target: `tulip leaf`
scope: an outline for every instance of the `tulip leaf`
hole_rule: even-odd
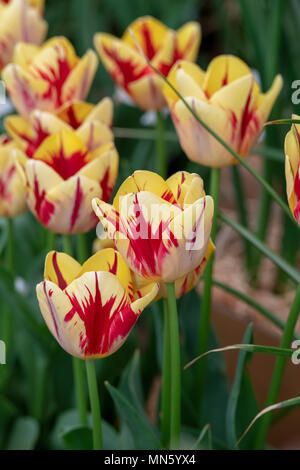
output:
[[[131,402],[135,404],[141,414],[144,414],[144,403],[142,387],[140,369],[140,351],[136,350],[131,360],[125,369],[122,375],[119,388],[120,392],[130,399]]]
[[[15,421],[8,441],[7,450],[34,450],[39,434],[39,427],[38,422],[34,419],[30,417],[20,417]]]
[[[208,423],[202,430],[198,438],[193,447],[193,450],[213,450],[211,426]]]
[[[237,443],[236,444],[237,447],[243,438],[244,439],[246,435],[250,430],[256,422],[259,419],[266,414],[273,411],[287,407],[300,405],[300,397],[297,397],[290,399],[277,403],[266,408],[257,414],[250,424],[239,439]]]
[[[253,353],[242,349],[239,354],[236,370],[234,381],[231,390],[228,401],[226,413],[226,430],[228,447],[234,450],[237,439],[237,433],[238,421],[241,421],[242,414],[238,412],[238,406],[240,398],[243,402],[243,413],[246,408],[249,415],[250,402],[251,404],[251,409],[254,402],[255,410],[259,410],[258,409],[255,397],[247,371],[247,367],[252,358]],[[251,323],[247,329],[243,339],[243,343],[252,343],[253,339],[253,327]]]
[[[91,427],[80,426],[76,426],[63,433],[60,435],[67,450],[93,450],[93,435]]]
[[[147,418],[140,413],[135,406],[130,403],[124,395],[110,384],[106,382],[106,387],[114,402],[119,415],[123,419],[130,430],[135,444],[135,449],[140,450],[149,450],[160,449],[160,442]]]

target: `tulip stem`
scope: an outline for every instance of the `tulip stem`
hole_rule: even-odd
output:
[[[102,434],[101,419],[100,404],[98,390],[97,381],[94,362],[93,360],[86,360],[86,367],[88,384],[90,401],[92,415],[93,429],[93,444],[94,450],[102,450]]]
[[[290,348],[294,335],[294,331],[300,312],[300,285],[299,283],[284,330],[280,344],[280,348]],[[277,401],[286,364],[286,358],[282,357],[277,357],[275,364],[272,378],[266,403],[265,407],[273,405]],[[268,413],[262,417],[256,437],[255,448],[258,449],[262,449],[264,445],[272,419],[272,413]]]
[[[47,231],[47,250],[50,251],[55,250],[56,244],[56,234],[50,231]]]
[[[166,299],[163,299],[164,321],[164,327],[163,350],[163,366],[162,389],[162,411],[161,432],[161,436],[163,447],[167,449],[170,444],[170,433],[171,425],[170,406],[171,384],[171,365],[170,360],[171,356],[170,351],[170,321],[169,316],[168,303]]]
[[[178,449],[180,443],[181,409],[181,376],[180,353],[180,348],[179,331],[177,307],[174,283],[167,283],[166,285],[168,300],[169,322],[170,357],[171,396],[170,405],[170,448],[174,450]]]
[[[158,173],[164,180],[167,176],[167,169],[166,152],[165,137],[164,120],[162,115],[160,111],[157,111],[156,132],[156,169]]]
[[[202,355],[207,351],[209,342],[211,307],[211,295],[213,280],[213,270],[214,256],[213,253],[207,264],[204,274],[204,288],[202,297],[198,339],[198,355]],[[215,239],[217,227],[217,216],[219,208],[219,198],[220,176],[221,174],[220,169],[213,168],[211,173],[210,190],[210,194],[214,201],[215,213],[212,224],[211,237],[213,242]],[[203,361],[199,361],[197,374],[197,378],[199,390],[199,410],[201,410],[202,399],[203,395],[204,383],[206,368],[206,357]]]
[[[5,264],[8,271],[12,274],[14,283],[15,267],[15,257],[14,234],[14,226],[13,219],[7,219],[7,238],[5,258]],[[8,358],[11,348],[13,325],[13,318],[11,310],[6,306],[3,310],[3,339],[6,346],[6,354]]]
[[[86,238],[86,234],[82,233],[77,235],[77,257],[80,264],[83,264],[87,259],[87,249]]]
[[[80,424],[84,427],[87,423],[87,403],[85,389],[85,383],[84,364],[82,360],[78,358],[72,357],[73,369],[74,384],[75,388],[76,402]],[[69,256],[73,256],[72,240],[71,236],[65,235],[63,238],[63,242],[64,250]]]

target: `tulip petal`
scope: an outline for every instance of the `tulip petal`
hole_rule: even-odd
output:
[[[2,217],[11,218],[21,214],[26,211],[26,188],[24,180],[17,170],[14,158],[15,151],[14,148],[14,144],[9,142],[10,143],[1,143],[0,148],[0,216]]]
[[[100,251],[91,257],[83,264],[79,277],[85,273],[93,271],[98,272],[100,271],[109,272],[115,275],[119,280],[123,286],[126,291],[128,295],[132,300],[133,296],[133,285],[130,271],[126,263],[120,254],[115,250],[111,248],[107,248]]]
[[[94,106],[92,110],[85,120],[85,122],[94,122],[92,121],[100,122],[105,125],[109,127],[113,126],[112,125],[113,117],[113,103],[111,99],[107,97],[103,99],[95,106]]]
[[[10,96],[16,108],[21,115],[27,116],[38,107],[38,97],[47,93],[48,86],[45,80],[33,78],[27,71],[23,70],[19,65],[10,64],[2,71],[2,77],[5,83]],[[50,107],[49,100],[43,100],[43,109],[48,111]]]
[[[251,74],[251,71],[247,64],[237,57],[230,55],[220,55],[211,61],[207,70],[205,80],[203,87],[208,97],[210,97],[217,91],[221,88],[242,77]]]
[[[120,40],[111,35],[101,33],[95,35],[95,46],[105,66],[115,82],[127,91],[130,83],[135,81],[147,74],[149,71],[149,66],[143,57],[130,46],[123,41]]]
[[[68,124],[72,129],[76,130],[85,122],[87,118],[94,108],[92,104],[82,101],[75,100],[67,103],[60,107],[57,113],[58,118]]]
[[[42,315],[47,326],[51,333],[65,351],[74,356],[80,358],[84,358],[80,345],[79,339],[85,332],[83,323],[78,321],[68,322],[70,323],[65,322],[65,316],[73,308],[70,300],[65,293],[55,284],[49,281],[45,281],[37,285],[36,291],[39,304]]]
[[[78,172],[78,176],[82,175],[87,178],[98,183],[99,186],[97,196],[107,203],[110,200],[115,184],[118,174],[119,157],[113,143],[98,150],[98,156],[95,156],[91,162],[87,164]]]
[[[47,194],[50,189],[54,188],[62,182],[62,179],[53,169],[43,162],[33,160],[29,160],[26,165],[25,169],[28,189],[27,194],[27,200],[29,208],[43,225],[47,227],[55,213],[55,206],[47,199]]]
[[[190,204],[205,196],[203,185],[203,179],[198,175],[182,171],[174,174],[169,178],[166,182],[169,187],[174,195],[178,204],[182,207],[184,207],[184,204]]]
[[[82,322],[84,326],[82,334],[78,338],[79,346],[86,359],[100,357],[110,354],[115,351],[122,345],[138,317],[130,310],[130,301],[121,283],[116,276],[107,272],[88,272],[72,282],[67,288],[65,292],[71,303],[72,307],[66,315],[64,319],[65,323],[71,325]],[[123,328],[119,328],[122,324]]]
[[[172,112],[173,116],[173,120],[179,137],[182,148],[191,160],[211,167],[220,167],[230,165],[234,162],[233,156],[212,136],[199,124],[186,107],[182,101],[177,101]],[[226,111],[220,108],[189,96],[186,100],[202,120],[227,142],[230,142],[232,137],[232,125]]]
[[[90,156],[86,147],[79,137],[73,131],[62,131],[48,137],[43,142],[37,151],[34,155],[34,159],[42,161],[46,163],[50,166],[64,179],[66,179],[76,174],[84,165],[90,161]]]
[[[201,40],[201,27],[199,23],[195,22],[188,22],[177,30],[177,59],[183,59],[187,61],[193,62],[196,60]]]
[[[119,198],[128,194],[129,193],[137,193],[140,191],[147,191],[159,197],[168,202],[172,203],[176,203],[176,199],[173,194],[168,185],[163,179],[163,178],[156,173],[148,171],[143,170],[139,170],[134,172],[132,176],[128,177],[120,187],[115,197],[113,204],[117,211],[119,208]]]
[[[44,112],[36,111],[30,115],[30,120],[26,119],[21,116],[10,116],[5,119],[5,126],[7,130],[14,139],[17,140],[21,147],[28,157],[32,158],[35,152],[47,137],[54,133],[64,130],[70,129],[69,126],[52,114]]]
[[[129,25],[122,38],[122,40],[133,48],[136,48],[136,40],[146,56],[149,60],[153,59],[164,44],[165,38],[168,33],[168,29],[163,23],[156,19],[150,16],[145,16],[139,18]]]
[[[70,256],[64,253],[59,253],[55,251],[50,251],[47,256],[45,263],[44,276],[45,280],[50,281],[57,285],[63,291],[75,278],[80,276],[81,270],[82,268],[80,264]]]
[[[98,60],[95,51],[89,50],[82,58],[78,63],[71,71],[67,78],[62,87],[62,102],[67,102],[73,100],[84,100],[89,92],[92,83],[95,75],[98,64]]]
[[[76,134],[84,144],[89,152],[93,152],[96,149],[109,143],[113,142],[114,137],[110,129],[106,126],[100,122],[94,121],[89,122],[84,122],[76,132]]]
[[[97,182],[82,175],[72,177],[58,185],[49,191],[46,196],[48,203],[55,207],[55,212],[52,218],[48,220],[47,228],[56,233],[63,234],[67,234],[86,233],[96,226],[97,220],[91,206],[92,200],[100,195],[101,189]]]
[[[161,77],[153,73],[149,73],[143,76],[139,79],[128,84],[127,91],[135,103],[142,109],[146,111],[151,110],[162,110],[166,105],[166,101],[164,97],[162,92],[164,83]]]
[[[180,91],[184,98],[188,96],[194,96],[205,101],[207,100],[206,96],[202,89],[205,78],[205,72],[197,65],[183,60],[177,62],[172,68],[168,76],[168,80],[172,86]],[[166,82],[163,89],[164,95],[170,107],[179,100],[178,96],[171,88]]]

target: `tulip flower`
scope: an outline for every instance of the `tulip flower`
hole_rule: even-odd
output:
[[[286,136],[285,141],[285,169],[286,177],[287,195],[290,208],[293,215],[299,225],[300,225],[300,126],[297,124],[293,124],[291,129]],[[300,116],[296,115],[292,115],[292,119],[300,119]]]
[[[7,128],[18,142],[21,149],[17,151],[18,167],[27,186],[27,200],[29,208],[42,224],[52,232],[63,234],[84,233],[96,226],[97,220],[90,203],[94,197],[98,197],[105,201],[109,200],[116,180],[118,169],[118,155],[114,145],[112,133],[108,127],[97,121],[85,122],[75,131],[67,124],[53,114],[37,111],[31,114],[30,124],[23,118],[18,116],[7,118],[6,123]]]
[[[44,8],[45,0],[25,0],[26,3],[31,7],[35,8],[42,14],[44,10]],[[2,9],[9,4],[11,4],[13,0],[0,0],[0,14]]]
[[[0,217],[13,218],[25,212],[26,208],[26,187],[16,168],[14,157],[14,153],[16,145],[8,136],[4,135],[0,137]]]
[[[156,295],[159,287],[155,282],[138,291],[133,291],[133,282],[130,271],[120,254],[111,248],[99,252],[86,261],[82,266],[71,257],[63,253],[52,252],[47,255],[45,266],[44,281],[37,286],[37,295],[41,311],[49,330],[64,350],[73,356],[84,359],[99,358],[110,355],[116,351],[122,346],[142,311],[149,305]]]
[[[12,60],[14,48],[16,44],[22,41],[28,43],[28,48],[31,45],[40,45],[43,41],[46,35],[48,27],[47,22],[41,17],[40,13],[37,9],[32,7],[32,3],[25,0],[19,0],[3,1],[0,2],[0,70]]]
[[[60,111],[62,107],[71,102],[77,100],[81,101],[86,99],[97,68],[97,56],[91,49],[80,59],[76,54],[70,42],[65,37],[54,37],[46,42],[40,47],[29,45],[21,42],[16,47],[14,53],[13,64],[9,64],[3,71],[2,75],[11,98],[20,115],[27,116],[36,109],[49,112]]]
[[[282,78],[278,75],[267,93],[261,93],[260,88],[248,66],[238,58],[230,55],[223,55],[214,59],[210,64],[206,72],[196,65],[185,61],[179,61],[171,70],[167,80],[176,88],[198,116],[237,152],[240,156],[244,157],[256,142],[268,117],[274,103],[282,87]],[[183,149],[189,159],[203,165],[218,168],[231,165],[237,163],[234,157],[198,122],[173,90],[165,83],[164,93]]]
[[[202,179],[198,175],[181,172],[177,173],[165,181],[157,174],[146,171],[137,171],[124,181],[111,205],[97,199],[93,200],[93,207],[103,226],[132,271],[145,278],[159,282],[170,283],[186,275],[200,266],[208,248],[214,210],[214,204],[211,196],[205,196]]]
[[[67,104],[63,106],[56,114],[60,119],[64,121],[68,124],[74,129],[78,129],[84,122],[88,122],[97,121],[111,128],[113,121],[113,103],[111,99],[106,97],[100,101],[97,105],[95,105],[82,101],[77,100]]]
[[[117,85],[123,89],[139,107],[145,110],[159,110],[167,106],[162,92],[163,81],[148,64],[146,58],[166,76],[177,60],[182,59],[195,61],[200,44],[201,34],[200,24],[193,22],[188,23],[175,32],[154,18],[148,16],[139,18],[128,27],[121,40],[109,34],[100,33],[95,36],[95,46],[105,66]]]

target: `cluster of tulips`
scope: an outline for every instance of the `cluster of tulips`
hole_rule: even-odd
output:
[[[98,64],[97,53],[90,49],[82,58],[78,57],[71,43],[65,37],[54,37],[44,42],[47,28],[43,15],[43,1],[2,0],[0,4],[1,66],[2,74],[9,96],[19,114],[5,117],[6,134],[0,138],[0,216],[11,220],[28,209],[48,231],[65,237],[90,232],[100,221],[105,233],[96,245],[99,249],[91,258],[74,260],[71,249],[64,253],[53,250],[46,256],[44,279],[36,288],[41,312],[50,331],[63,349],[76,358],[86,360],[93,418],[95,448],[101,448],[101,428],[99,404],[93,394],[95,379],[92,359],[105,357],[117,351],[122,346],[144,309],[152,302],[167,298],[169,339],[164,346],[170,362],[166,366],[170,374],[169,396],[163,401],[162,420],[167,430],[164,439],[165,447],[178,447],[180,435],[180,363],[176,300],[197,285],[208,262],[212,263],[215,231],[214,204],[215,194],[205,195],[203,180],[199,175],[181,171],[171,176],[145,171],[136,171],[121,184],[111,205],[110,201],[117,180],[119,159],[112,130],[113,116],[113,101],[106,97],[94,106],[86,101]],[[191,22],[174,31],[152,17],[142,17],[133,22],[120,39],[105,33],[96,34],[94,42],[102,62],[115,82],[140,109],[159,112],[168,106],[184,153],[191,160],[215,169],[238,163],[234,155],[245,157],[257,141],[282,86],[282,78],[277,76],[268,92],[263,94],[251,69],[239,58],[228,55],[217,56],[205,71],[195,64],[201,39],[201,29],[199,23]],[[300,226],[300,126],[295,124],[286,139],[286,173],[288,200],[293,215]],[[217,140],[211,130],[225,142]]]

